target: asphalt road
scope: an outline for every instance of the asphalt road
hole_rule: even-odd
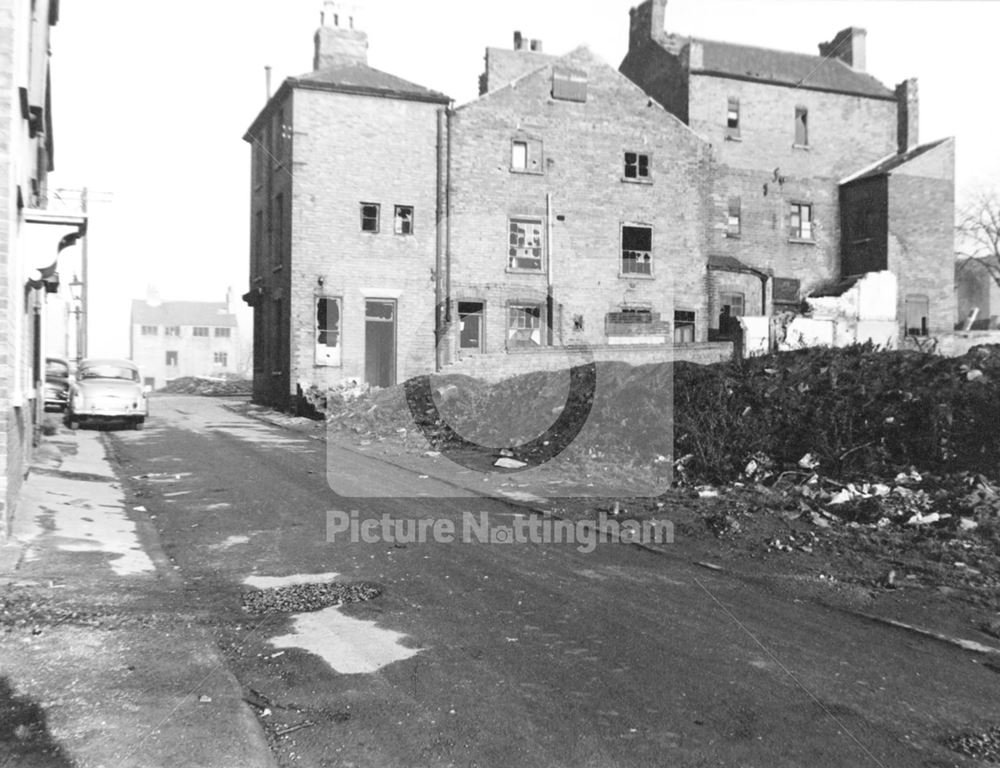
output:
[[[494,499],[452,498],[431,479],[234,413],[219,399],[156,396],[146,431],[108,433],[132,502],[144,506],[184,582],[191,615],[212,617],[220,645],[260,716],[282,764],[308,766],[811,766],[976,766],[941,743],[952,734],[1000,724],[999,677],[967,652],[782,595],[694,565],[679,540],[667,556],[608,542],[587,553],[572,544],[437,542],[398,544],[327,539],[327,512],[357,510],[359,519],[451,520],[460,532],[466,512],[487,513],[493,525],[511,525],[524,511]],[[253,615],[240,609],[247,578],[336,573],[337,582],[372,582],[384,589],[380,597],[317,613]],[[372,493],[381,488],[414,488],[411,498],[339,497],[326,484],[327,465]]]

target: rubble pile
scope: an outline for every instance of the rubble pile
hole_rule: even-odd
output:
[[[298,584],[275,588],[261,589],[244,592],[242,596],[242,606],[244,610],[254,614],[277,612],[297,613],[315,611],[328,607],[341,605],[350,602],[360,602],[373,599],[381,595],[383,591],[382,587],[376,584],[365,582],[349,583],[328,582]]]
[[[208,396],[239,396],[252,394],[252,381],[240,378],[179,377],[157,391],[170,394],[190,394]]]

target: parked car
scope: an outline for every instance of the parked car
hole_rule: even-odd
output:
[[[66,359],[50,357],[45,360],[44,405],[46,411],[55,411],[64,412],[68,406],[71,374],[70,364]]]
[[[132,361],[121,359],[86,359],[81,362],[71,389],[66,421],[72,430],[85,423],[129,422],[136,429],[142,429],[148,413],[147,395],[150,388],[143,385],[137,366]]]

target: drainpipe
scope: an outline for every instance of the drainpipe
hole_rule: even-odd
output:
[[[452,146],[452,124],[453,108],[450,104],[446,111],[446,172],[445,205],[445,273],[446,277],[445,292],[445,331],[449,333],[452,321],[451,298],[452,293],[451,270],[451,208],[450,208],[452,193],[451,164]],[[447,362],[451,362],[452,351],[450,344],[446,347]]]
[[[546,312],[547,324],[547,346],[553,346],[554,301],[553,282],[553,257],[552,236],[553,232],[552,221],[552,193],[546,193],[546,250],[547,284]]]
[[[446,258],[446,235],[444,226],[447,215],[447,167],[446,142],[447,126],[446,109],[439,109],[437,113],[437,135],[436,139],[437,165],[436,194],[436,240],[434,277],[435,277],[434,331],[435,357],[435,371],[440,371],[443,365],[442,352],[442,343],[444,339],[444,320],[442,310],[443,288],[443,269]]]

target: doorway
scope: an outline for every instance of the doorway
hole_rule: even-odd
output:
[[[365,382],[372,386],[387,387],[396,384],[396,302],[392,300],[367,300],[365,306]]]
[[[483,351],[483,329],[484,307],[483,302],[458,302],[458,315],[460,327],[459,340],[460,349],[481,352]]]

